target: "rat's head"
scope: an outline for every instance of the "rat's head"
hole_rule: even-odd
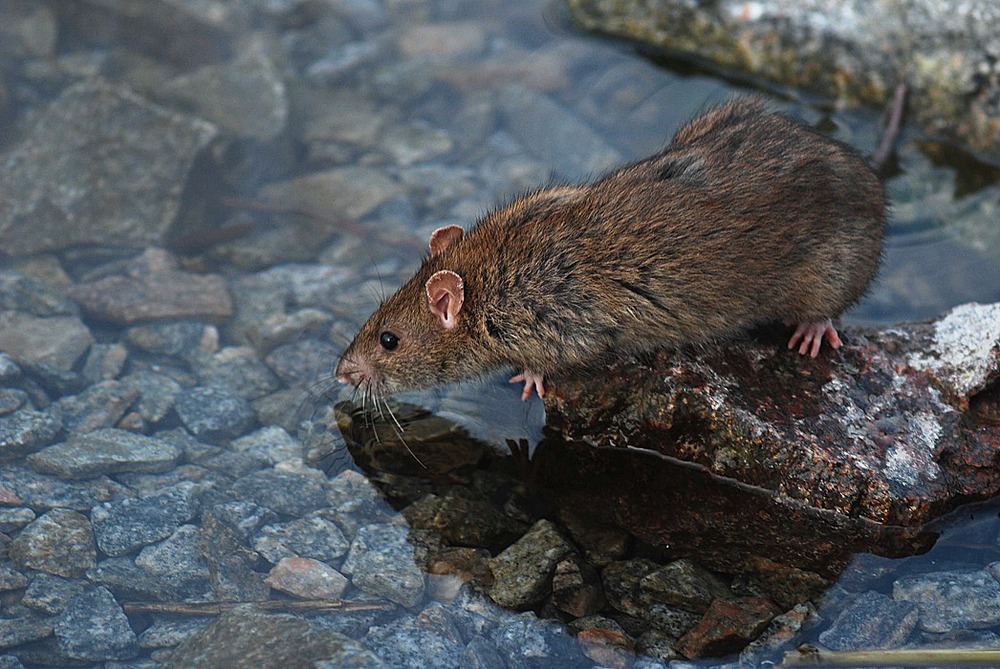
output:
[[[466,290],[464,278],[454,270],[437,268],[439,255],[463,238],[463,230],[456,225],[435,230],[430,241],[431,254],[416,275],[394,295],[382,304],[361,329],[342,357],[336,369],[336,376],[343,383],[357,387],[362,393],[380,396],[461,379],[468,375],[467,343],[470,335],[466,315]]]

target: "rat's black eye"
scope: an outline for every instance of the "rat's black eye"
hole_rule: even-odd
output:
[[[399,346],[399,338],[393,333],[389,331],[383,331],[380,336],[380,345],[387,351],[393,351]]]

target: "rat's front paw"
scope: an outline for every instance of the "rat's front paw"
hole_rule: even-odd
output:
[[[527,401],[530,397],[534,388],[541,399],[545,395],[544,380],[543,376],[526,370],[526,371],[513,377],[508,381],[511,383],[524,383],[524,388],[522,394],[522,400]]]
[[[836,349],[842,346],[842,342],[830,319],[820,321],[811,321],[799,323],[788,344],[789,349],[794,349],[798,343],[798,352],[804,355],[808,353],[812,358],[816,358],[820,350],[824,336],[829,342],[831,347]]]

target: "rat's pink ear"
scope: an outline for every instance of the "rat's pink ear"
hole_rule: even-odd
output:
[[[453,244],[461,240],[464,234],[464,229],[456,225],[452,225],[436,229],[432,234],[430,240],[430,246],[431,256],[437,256],[448,248]]]
[[[449,329],[455,327],[460,310],[464,301],[464,282],[460,275],[448,270],[441,270],[432,275],[426,284],[429,308],[440,320],[443,327]]]

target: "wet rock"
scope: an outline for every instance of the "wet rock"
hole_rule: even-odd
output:
[[[28,578],[22,573],[13,569],[5,564],[0,564],[0,592],[22,589],[28,585]]]
[[[275,314],[249,327],[245,332],[247,338],[255,348],[266,353],[278,346],[306,336],[315,336],[327,332],[332,324],[333,318],[330,313],[319,309],[311,308],[304,308],[288,314]]]
[[[576,641],[565,629],[562,625],[556,625],[540,621],[529,613],[504,619],[495,630],[492,637],[498,651],[509,666],[530,669],[540,669],[557,666],[581,666],[585,660]]]
[[[784,333],[765,332],[697,354],[661,353],[651,368],[622,363],[603,379],[558,383],[546,402],[547,423],[570,439],[569,445],[551,444],[535,453],[536,473],[558,490],[560,502],[590,514],[597,522],[615,522],[653,545],[684,545],[721,571],[740,571],[739,556],[785,556],[783,560],[826,577],[843,567],[852,551],[868,550],[889,556],[926,550],[932,537],[920,533],[921,524],[969,498],[986,498],[1000,490],[1000,476],[995,465],[1000,430],[987,422],[971,425],[963,410],[971,400],[959,393],[974,393],[1000,375],[995,352],[1000,344],[1000,305],[959,307],[936,322],[898,325],[884,330],[845,330],[847,345],[834,356],[806,359],[784,349]],[[667,460],[628,459],[584,444],[655,450]],[[550,478],[572,451],[577,458],[580,479]],[[655,510],[681,505],[692,513],[663,515]],[[735,528],[730,521],[736,509],[747,522]],[[932,358],[949,362],[931,366]],[[579,481],[589,481],[583,493]],[[628,488],[615,481],[630,480]]]
[[[682,2],[664,2],[652,9],[639,2],[600,3],[589,0],[570,0],[574,21],[583,27],[654,45],[659,49],[713,62],[722,68],[809,89],[833,97],[878,104],[886,103],[897,83],[905,80],[911,88],[912,113],[928,131],[951,135],[976,150],[999,153],[1000,132],[986,120],[997,116],[997,92],[1000,82],[993,64],[995,48],[990,41],[1000,27],[1000,14],[990,2],[959,3],[922,0],[897,6],[840,2],[771,0],[754,3],[732,0],[699,7]]]
[[[91,480],[66,482],[52,476],[38,473],[30,469],[12,465],[0,467],[0,498],[5,504],[24,505],[37,510],[57,508],[67,508],[79,511],[87,511],[96,504],[130,494],[125,487],[103,476]]]
[[[94,383],[117,378],[124,368],[128,355],[128,349],[120,343],[104,344],[97,343],[91,346],[82,371],[82,375],[87,381]]]
[[[169,537],[181,524],[192,519],[197,514],[196,484],[187,483],[148,497],[127,498],[116,502],[108,502],[94,508],[91,513],[91,520],[98,547],[107,555],[116,556],[127,554],[141,547]]]
[[[212,440],[236,438],[246,433],[254,424],[255,414],[247,401],[226,388],[207,386],[198,386],[193,388],[182,390],[175,399],[175,409],[182,422],[189,431],[196,436]]]
[[[634,657],[634,645],[632,640],[621,626],[612,619],[597,615],[593,615],[573,621],[572,626],[577,632],[577,640],[581,643],[584,654],[600,666],[618,669],[625,669],[630,666]]]
[[[0,532],[8,534],[21,528],[35,519],[36,515],[31,508],[0,508]]]
[[[327,505],[326,491],[323,477],[318,472],[304,473],[268,469],[242,478],[234,483],[233,492],[239,499],[249,501],[283,515],[300,517]]]
[[[21,410],[5,416],[0,416],[0,453],[7,457],[36,450],[51,443],[62,429],[62,422],[49,411],[42,412],[29,410]]]
[[[49,615],[54,615],[60,613],[68,603],[84,592],[85,581],[77,579],[69,579],[55,575],[41,572],[34,575],[22,598],[21,603],[25,606]]]
[[[62,371],[70,370],[95,341],[87,328],[76,316],[61,316],[39,317],[23,312],[2,310],[0,314],[0,347],[19,363],[40,364],[48,365]]]
[[[821,643],[834,650],[842,651],[898,648],[906,642],[917,625],[918,617],[918,607],[912,603],[904,601],[896,601],[885,595],[875,592],[866,592],[856,598],[841,611],[830,627],[822,632],[819,637]]]
[[[18,378],[21,374],[21,370],[11,356],[3,351],[0,355],[0,383],[7,384],[12,382]]]
[[[227,524],[220,515],[213,510],[203,515],[203,525],[201,529],[201,549],[209,568],[212,590],[216,598],[222,601],[254,601],[267,599],[270,595],[269,588],[263,583],[262,576],[254,569],[260,557],[244,544],[240,531]]]
[[[64,397],[57,401],[55,406],[67,432],[79,434],[91,432],[98,429],[116,427],[120,421],[139,396],[139,391],[133,387],[115,380],[107,380],[94,384],[78,395]]]
[[[415,623],[412,618],[405,618],[388,625],[373,627],[364,638],[364,643],[389,666],[404,669],[419,669],[423,667],[438,669],[449,669],[459,666],[459,658],[464,647],[461,643],[434,630],[424,628]]]
[[[324,151],[323,147],[330,143],[367,146],[374,144],[380,130],[386,122],[385,113],[368,98],[353,90],[338,89],[327,92],[313,102],[303,133],[304,139],[313,146],[313,154]]]
[[[783,609],[790,609],[803,602],[816,600],[830,587],[830,582],[815,573],[789,566],[764,558],[755,558],[748,561],[746,574],[751,588],[764,595]]]
[[[157,543],[143,547],[135,561],[136,565],[151,575],[178,574],[205,579],[207,589],[209,574],[208,566],[201,552],[199,531],[196,526],[186,524],[179,527],[167,538]]]
[[[178,601],[194,599],[205,599],[208,592],[208,584],[205,578],[195,573],[175,571],[154,574],[141,567],[130,557],[113,557],[101,561],[93,568],[87,571],[87,579],[92,583],[105,586],[119,598],[130,601]]]
[[[37,471],[54,474],[66,479],[85,479],[107,474],[122,472],[149,472],[156,473],[170,470],[181,456],[181,449],[161,440],[117,429],[99,429],[86,434],[74,434],[66,441],[46,448],[28,457],[28,464]]]
[[[455,21],[457,22],[417,24],[409,27],[399,40],[399,50],[405,58],[433,55],[438,56],[471,56],[484,49],[486,37],[482,22],[475,21]]]
[[[70,87],[40,115],[21,143],[4,156],[5,169],[0,177],[0,244],[9,254],[24,255],[91,244],[135,247],[160,242],[176,216],[184,183],[196,155],[212,141],[217,131],[203,121],[164,110],[123,89],[89,81]]]
[[[670,563],[656,570],[642,578],[639,585],[641,595],[651,600],[675,606],[693,612],[704,613],[715,599],[725,597],[731,594],[729,589],[719,578],[690,560],[682,559]]]
[[[380,146],[393,160],[398,165],[405,167],[448,153],[453,148],[453,143],[446,131],[420,123],[414,123],[406,125],[392,125],[381,136]]]
[[[211,618],[197,618],[188,620],[157,620],[138,635],[138,643],[140,648],[146,649],[171,648],[187,641],[211,623]]]
[[[218,275],[194,273],[165,269],[160,271],[126,276],[118,275],[105,277],[71,287],[68,292],[91,317],[124,325],[160,320],[198,319],[214,323],[224,323],[233,316],[233,304],[225,279]]]
[[[581,618],[595,613],[604,607],[605,600],[598,576],[592,567],[574,555],[557,563],[552,581],[552,602],[557,609],[577,618]]]
[[[46,58],[54,55],[58,29],[55,13],[49,6],[29,6],[13,1],[4,1],[0,7],[4,19],[0,24],[0,50],[5,55],[16,59],[39,58]]]
[[[154,425],[163,420],[173,408],[176,397],[181,393],[182,386],[168,375],[150,371],[137,371],[121,379],[122,383],[135,389],[139,396],[131,408],[140,415],[147,424]]]
[[[29,612],[29,613],[7,618],[0,618],[0,648],[11,648],[34,641],[44,639],[52,635],[54,621],[52,617],[44,616]]]
[[[269,573],[264,582],[273,589],[301,598],[338,600],[342,596],[349,583],[346,577],[328,565],[310,558],[291,557],[281,559]]]
[[[688,659],[711,656],[717,656],[740,650],[759,635],[780,611],[770,601],[760,598],[742,598],[730,600],[715,600],[695,627],[681,638],[673,647]]]
[[[62,316],[79,316],[78,306],[65,296],[60,287],[65,283],[56,277],[49,281],[14,271],[0,271],[0,310],[24,312],[39,317]]]
[[[281,380],[290,386],[314,381],[318,378],[329,377],[341,352],[338,348],[327,342],[315,339],[305,339],[276,347],[266,356],[265,361]]]
[[[520,539],[490,561],[495,580],[489,594],[495,602],[507,608],[525,609],[538,603],[551,592],[551,580],[557,564],[573,553],[573,547],[561,536],[556,528],[550,521],[540,520]]]
[[[414,557],[414,546],[409,543],[409,532],[405,526],[376,524],[361,527],[351,545],[350,551],[340,570],[350,577],[354,585],[364,591],[387,599],[406,607],[413,607],[423,599],[425,585],[423,570],[416,563]]]
[[[29,398],[28,394],[21,390],[8,388],[0,388],[0,417],[8,415],[24,407],[29,402]]]
[[[226,612],[176,649],[164,666],[168,669],[214,669],[218,667],[231,667],[235,669],[308,669],[318,661],[333,657],[347,645],[354,643],[342,635],[328,631],[301,618],[285,614],[265,614],[251,605],[243,605]]]
[[[815,622],[816,610],[811,604],[799,604],[790,610],[774,618],[762,634],[745,648],[741,656],[740,661],[742,666],[755,666],[761,664],[762,656],[773,656],[773,652],[780,649],[789,647],[796,642],[803,627],[809,622]]]
[[[988,570],[974,571],[943,571],[922,575],[902,577],[893,584],[893,599],[897,602],[908,602],[916,605],[919,610],[918,628],[927,632],[942,633],[972,629],[984,629],[994,627],[1000,619],[1000,583]]]
[[[185,359],[201,359],[215,352],[218,342],[218,331],[213,327],[200,323],[180,321],[181,322],[160,323],[135,326],[127,329],[125,339],[130,345],[150,353],[178,357]]]
[[[167,104],[183,109],[189,109],[198,115],[218,125],[221,130],[239,138],[250,138],[265,142],[273,140],[284,130],[288,117],[288,102],[282,77],[272,60],[258,48],[244,54],[230,62],[205,66],[167,82],[157,93]]]
[[[230,444],[234,452],[251,454],[270,465],[274,465],[284,462],[301,462],[304,456],[304,449],[303,444],[291,436],[283,428],[271,425],[235,440]]]
[[[334,217],[353,220],[361,218],[400,192],[400,186],[383,171],[372,167],[338,167],[287,181],[270,184],[263,188],[261,196],[274,204],[314,213],[321,218]]]
[[[350,547],[350,543],[335,524],[321,517],[311,516],[286,523],[267,525],[261,528],[253,543],[255,550],[274,565],[285,558],[300,557],[313,559],[331,564],[346,553]]]
[[[257,356],[253,349],[246,347],[228,347],[222,349],[210,357],[198,371],[199,378],[202,384],[208,386],[219,386],[227,388],[249,401],[261,397],[278,389],[280,382],[274,374]]]
[[[430,597],[439,601],[453,601],[466,583],[475,582],[478,586],[487,587],[493,585],[494,579],[488,564],[490,553],[484,549],[448,547],[430,557],[426,568],[428,573],[427,590]]]
[[[69,602],[54,624],[54,632],[59,650],[71,659],[88,661],[121,660],[133,658],[138,654],[137,640],[126,616],[114,597],[106,588],[97,587],[78,596]]]
[[[503,669],[507,666],[498,652],[488,640],[481,636],[475,636],[466,646],[461,655],[459,665],[464,669]]]
[[[519,85],[507,87],[499,97],[499,103],[506,120],[507,128],[531,155],[549,166],[557,177],[573,181],[589,178],[623,162],[618,151],[609,146],[597,132],[567,110],[542,93]]]
[[[352,470],[345,470],[329,481],[328,494],[330,509],[320,512],[325,516],[336,522],[350,536],[355,536],[362,526],[370,524],[383,524],[391,522],[397,515],[389,506],[369,479],[359,472]]]
[[[9,552],[12,563],[19,568],[27,568],[51,574],[67,577],[79,577],[96,564],[96,551],[91,523],[85,516],[72,510],[56,508],[33,521],[23,529],[10,545]]]
[[[482,546],[495,551],[501,550],[523,534],[527,528],[521,523],[512,519],[498,509],[484,497],[466,488],[457,486],[449,489],[442,495],[428,495],[405,508],[402,514],[412,527],[432,530],[439,533],[449,544],[463,546]]]

